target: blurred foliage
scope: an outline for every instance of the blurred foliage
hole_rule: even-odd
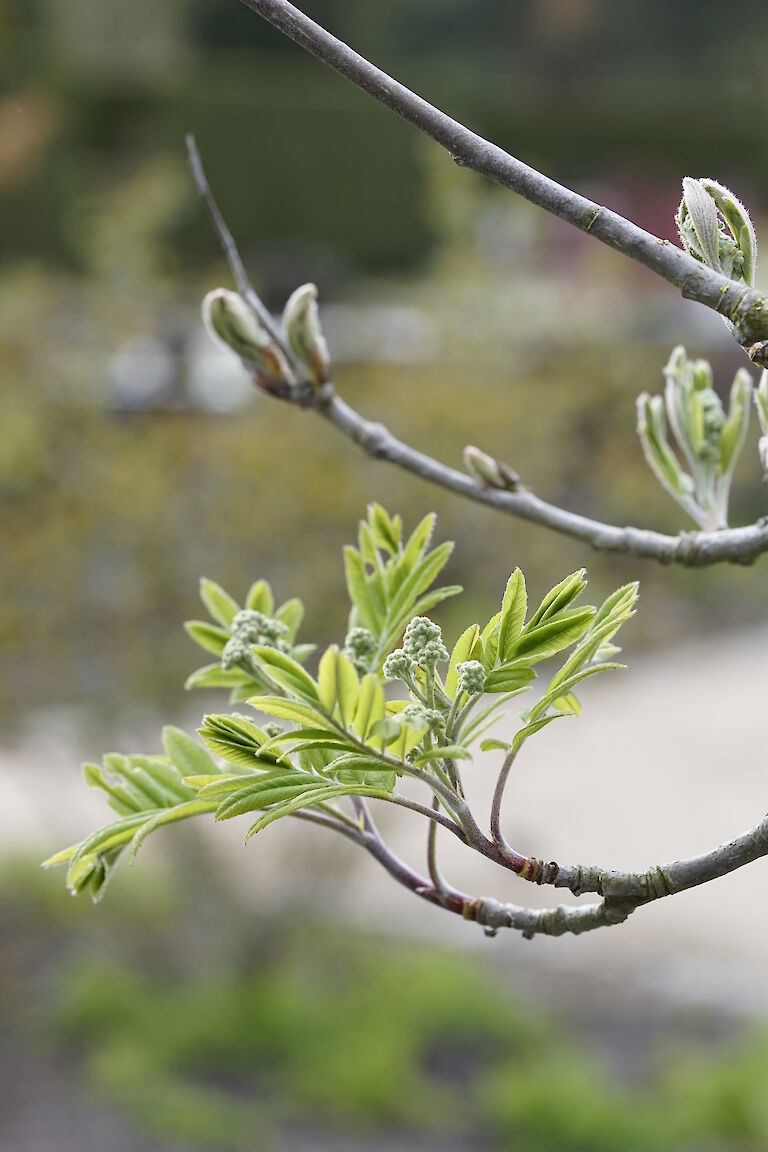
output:
[[[93,1113],[109,1108],[109,1139],[125,1148],[271,1148],[310,1130],[329,1146],[378,1147],[389,1133],[411,1146],[483,1147],[492,1152],[762,1152],[768,1140],[764,1085],[768,1070],[768,1031],[755,1020],[745,1032],[736,1022],[689,1009],[653,1008],[629,989],[612,991],[578,977],[531,986],[514,968],[498,969],[489,953],[461,955],[443,948],[391,943],[307,918],[263,918],[237,896],[222,870],[182,834],[171,857],[161,861],[164,884],[154,884],[151,871],[113,888],[112,899],[95,910],[89,903],[62,901],[57,879],[18,858],[0,869],[0,1011],[4,1024],[0,1113],[8,1135],[23,1135],[30,1111],[55,1114],[55,1102],[64,1087],[67,1104],[56,1138],[60,1148],[91,1146]],[[623,998],[615,1039],[604,1036],[599,1020],[617,993]]]

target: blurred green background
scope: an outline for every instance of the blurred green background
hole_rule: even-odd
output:
[[[340,550],[371,498],[413,521],[435,507],[442,536],[460,541],[449,575],[487,618],[510,569],[519,562],[537,590],[586,563],[598,594],[639,575],[643,597],[632,649],[683,641],[763,619],[765,568],[689,573],[589,554],[582,546],[463,503],[366,458],[315,419],[251,393],[237,366],[208,344],[198,317],[203,293],[231,281],[186,173],[183,134],[194,131],[216,193],[264,299],[277,311],[297,283],[317,281],[340,392],[364,413],[453,465],[469,441],[509,461],[540,496],[590,516],[673,531],[687,526],[647,472],[634,431],[634,396],[661,387],[661,370],[675,342],[711,359],[723,395],[742,359],[719,319],[602,247],[452,164],[440,151],[287,42],[234,0],[66,0],[0,0],[0,717],[4,763],[13,764],[41,731],[74,759],[136,714],[154,750],[156,721],[198,714],[206,702],[184,698],[182,682],[199,661],[179,622],[197,613],[197,579],[204,572],[238,596],[260,575],[308,604],[306,635],[323,643],[342,636],[346,617]],[[458,1148],[765,1148],[768,1123],[743,1085],[762,1082],[765,1046],[740,1050],[755,1079],[734,1078],[726,1055],[711,1073],[712,1100],[692,1090],[706,1075],[643,1084],[640,1097],[604,1096],[604,1073],[580,1056],[588,1021],[571,1037],[485,987],[482,961],[384,953],[368,940],[338,942],[317,926],[304,943],[278,921],[257,924],[255,953],[233,928],[226,955],[209,958],[181,879],[160,909],[144,894],[117,911],[73,912],[51,876],[38,888],[23,867],[4,891],[2,995],[15,1027],[1,1030],[0,1057],[12,1069],[21,1050],[43,1096],[74,1093],[97,1128],[69,1128],[111,1150],[225,1144],[219,1117],[231,1116],[231,1145],[258,1148],[279,1137],[295,1148],[322,1116],[330,1147],[454,1147],[424,1117],[444,1112]],[[754,0],[723,5],[705,0],[613,5],[606,0],[324,0],[304,8],[397,76],[523,159],[672,240],[682,175],[712,175],[736,190],[760,227],[768,203],[766,6]],[[387,1004],[409,989],[376,1067],[356,1027],[377,984]],[[736,478],[733,522],[748,522],[767,511],[752,431]],[[31,1124],[36,1102],[8,1089],[0,1098],[14,1152],[55,1146]],[[301,983],[308,950],[332,970],[342,953],[355,971],[330,1002]],[[304,1036],[273,1033],[263,1014],[294,972]],[[453,1011],[456,984],[477,1000],[481,1026],[466,1047]],[[452,1121],[449,1105],[469,1082],[482,1143]],[[223,875],[204,909],[217,902],[223,939],[239,912]],[[177,959],[170,924],[200,958],[198,971],[166,969]],[[445,1021],[454,1055],[434,1072],[435,1018]],[[573,1132],[539,1123],[586,1099]],[[471,609],[448,603],[440,618],[451,638]],[[331,1065],[326,1092],[308,1069],[320,1048]],[[208,1031],[186,1031],[192,1005],[200,1007]],[[426,1040],[415,1049],[412,1033],[422,1011]],[[721,1036],[719,1016],[701,1034]]]

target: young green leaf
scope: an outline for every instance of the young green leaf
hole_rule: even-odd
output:
[[[229,628],[236,614],[239,610],[239,604],[215,582],[203,577],[200,582],[200,596],[205,606],[214,620],[225,628]]]
[[[453,542],[445,542],[426,555],[420,562],[415,565],[398,590],[389,606],[387,620],[389,629],[394,630],[398,621],[402,619],[407,622],[414,614],[411,610],[418,597],[431,585],[447,562],[453,550]]]
[[[569,646],[579,639],[586,632],[595,615],[595,608],[589,607],[580,609],[569,609],[552,619],[547,620],[529,631],[524,632],[513,651],[513,659],[530,662],[543,660]]]
[[[261,751],[267,739],[265,733],[246,717],[237,715],[220,715],[212,714],[204,717],[199,734],[207,748],[232,764],[250,769],[259,768],[259,761],[274,764],[276,757],[273,753]],[[267,697],[266,699],[277,701],[278,698]]]
[[[334,733],[338,731],[337,726],[318,708],[314,708],[305,702],[286,699],[270,696],[256,696],[248,698],[249,705],[258,711],[277,718],[292,721],[298,724],[313,727],[321,728]]]
[[[510,667],[502,666],[488,673],[485,679],[485,692],[490,694],[495,693],[504,693],[517,690],[527,686],[536,678],[536,674],[532,668],[517,665]]]
[[[263,668],[270,679],[291,694],[312,704],[318,702],[318,686],[308,672],[290,656],[274,647],[257,645],[252,648],[254,659]]]
[[[187,776],[213,774],[220,771],[216,763],[206,750],[200,744],[181,729],[171,726],[164,726],[162,733],[162,739],[164,747],[168,756],[182,777]]]
[[[344,556],[346,580],[349,597],[357,615],[360,624],[369,630],[377,638],[381,633],[386,613],[386,607],[380,590],[375,579],[367,575],[365,566],[359,552],[351,546],[344,548]]]
[[[376,503],[368,505],[368,522],[378,547],[394,556],[398,553],[402,536],[402,523],[399,516],[391,518],[382,506]]]
[[[271,588],[268,582],[264,579],[260,579],[251,585],[246,600],[245,606],[247,609],[260,612],[267,616],[271,617],[274,610],[274,600]]]
[[[284,624],[288,630],[285,637],[288,642],[292,644],[298,631],[304,616],[304,604],[299,598],[291,598],[274,611],[274,618]]]
[[[333,645],[327,649],[320,661],[318,673],[318,686],[319,700],[327,713],[332,716],[337,708],[343,726],[346,727],[352,722],[357,704],[359,692],[359,685],[357,673],[351,662],[340,650],[337,645]]]
[[[545,621],[564,611],[572,602],[586,587],[585,569],[582,568],[566,577],[552,588],[543,599],[526,626],[525,631],[530,631]]]
[[[505,752],[509,752],[513,746],[510,742],[492,738],[487,738],[480,743],[480,749],[485,752],[489,751],[500,750]]]
[[[184,626],[189,636],[201,647],[217,656],[221,655],[229,639],[229,632],[222,628],[203,621],[187,621]]]
[[[245,672],[238,668],[224,669],[220,663],[203,666],[191,674],[187,679],[184,686],[187,691],[196,688],[235,688],[252,682]]]
[[[382,685],[378,677],[372,673],[366,675],[360,683],[359,692],[353,724],[354,728],[361,740],[366,741],[374,724],[385,717],[385,697]]]
[[[522,631],[527,609],[527,598],[525,580],[520,568],[516,568],[512,573],[507,584],[502,603],[499,633],[498,652],[502,661],[510,658],[519,639]]]

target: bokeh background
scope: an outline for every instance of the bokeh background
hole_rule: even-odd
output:
[[[712,361],[723,396],[743,359],[718,318],[606,249],[470,173],[268,28],[235,0],[0,1],[0,1149],[9,1152],[223,1148],[355,1149],[763,1149],[768,1144],[764,865],[638,915],[637,922],[586,941],[488,940],[389,887],[349,850],[278,827],[244,852],[238,830],[174,830],[117,880],[98,910],[67,899],[59,874],[38,874],[37,860],[92,827],[101,807],[83,792],[77,764],[108,747],[157,751],[161,721],[193,726],[216,697],[191,699],[181,685],[199,660],[179,623],[196,614],[201,573],[240,596],[257,576],[307,603],[307,634],[322,644],[343,636],[346,614],[340,550],[371,498],[414,521],[434,507],[442,535],[459,541],[449,575],[468,590],[439,617],[450,639],[470,616],[489,617],[511,567],[520,563],[537,591],[586,563],[597,595],[640,576],[643,608],[625,638],[632,671],[618,684],[589,690],[579,727],[533,751],[516,815],[528,851],[632,867],[706,848],[754,823],[765,807],[765,567],[687,572],[592,554],[575,543],[471,506],[365,457],[313,418],[254,394],[237,365],[208,342],[198,317],[201,296],[230,278],[186,172],[184,133],[195,132],[214,189],[265,301],[277,311],[297,283],[317,281],[339,389],[359,410],[454,465],[468,441],[510,462],[537,494],[588,516],[675,531],[686,525],[646,470],[634,430],[635,395],[661,387],[661,369],[676,342]],[[703,0],[616,5],[604,0],[308,0],[304,8],[389,71],[521,158],[671,240],[682,175],[713,175],[736,190],[760,226],[768,205],[766,6],[754,0],[723,5]],[[735,480],[733,522],[746,523],[767,512],[753,429]],[[396,824],[392,834],[416,854],[415,831]],[[497,876],[480,871],[479,890],[499,890]]]

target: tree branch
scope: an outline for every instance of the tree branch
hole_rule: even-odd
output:
[[[704,532],[683,532],[676,537],[641,528],[612,526],[558,507],[523,489],[516,491],[484,484],[465,473],[450,467],[396,438],[384,425],[369,421],[337,395],[330,382],[314,394],[304,389],[288,390],[280,397],[315,411],[372,457],[385,460],[437,486],[520,519],[545,527],[585,543],[598,551],[618,553],[689,567],[702,567],[721,562],[749,564],[768,549],[768,518],[744,527]],[[262,319],[268,313],[249,280],[233,238],[214,200],[193,136],[186,137],[193,179],[206,207],[241,295]],[[271,317],[269,332],[288,357],[292,352]]]
[[[768,339],[768,299],[742,283],[731,281],[666,241],[646,231],[616,213],[572,191],[525,164],[462,125],[376,67],[285,0],[241,0],[247,6],[311,54],[447,150],[457,163],[485,176],[645,266],[679,289],[683,296],[706,305],[733,322],[736,339],[745,347]],[[768,350],[758,346],[750,351],[755,362],[763,364],[768,358]]]
[[[768,821],[768,816],[752,829],[707,853],[649,869],[641,873],[609,871],[596,868],[564,867],[528,859],[529,868],[520,875],[534,882],[566,887],[578,895],[589,892],[600,893],[601,902],[578,907],[560,906],[549,909],[531,909],[489,898],[471,897],[451,888],[443,892],[393,856],[381,841],[364,845],[395,878],[418,895],[494,932],[501,927],[516,929],[525,936],[577,934],[622,923],[638,908],[649,903],[710,882],[768,855]]]
[[[438,486],[510,515],[548,528],[586,543],[596,550],[625,554],[688,567],[701,567],[720,562],[749,564],[768,549],[768,518],[749,526],[704,532],[686,532],[673,536],[646,529],[610,525],[569,511],[547,502],[526,490],[512,491],[482,484],[466,474],[442,463],[399,440],[382,424],[368,421],[327,386],[309,404],[372,457],[388,461]]]

